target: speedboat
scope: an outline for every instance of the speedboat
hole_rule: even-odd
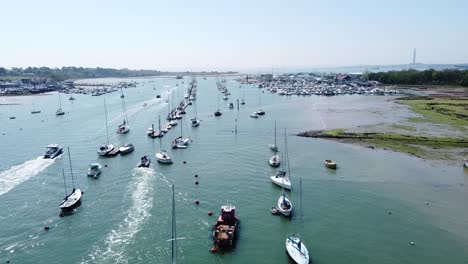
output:
[[[137,165],[138,168],[142,167],[147,168],[149,167],[151,162],[148,156],[143,156],[140,161]]]
[[[219,109],[218,110],[214,112],[214,116],[221,116],[222,114]]]
[[[191,122],[192,127],[198,127],[200,124],[200,120],[197,119],[197,118],[193,118],[192,117]]]
[[[57,157],[58,156],[63,153],[63,147],[57,144],[52,144],[47,146],[46,151],[43,156],[43,158],[48,159],[53,159]]]
[[[270,177],[271,181],[278,186],[282,187],[282,188],[290,190],[291,188],[291,183],[289,178],[284,171],[279,171],[277,174]]]
[[[269,162],[270,166],[274,167],[278,167],[279,166],[281,162],[280,163],[280,159],[279,155],[276,155],[272,156],[269,160]]]
[[[56,112],[56,116],[61,116],[65,114],[65,113],[60,107]]]
[[[284,192],[283,192],[281,196],[278,198],[277,207],[280,213],[284,215],[285,216],[290,216],[292,211],[292,204]]]
[[[98,163],[91,163],[89,167],[87,172],[87,176],[95,178],[98,178],[101,173],[101,171],[102,165],[101,165]]]
[[[99,156],[104,156],[106,155],[113,150],[114,150],[114,146],[112,144],[106,145],[108,144],[103,144],[98,148],[97,152]]]
[[[337,167],[337,166],[336,162],[335,162],[331,160],[325,160],[325,166],[331,169],[336,169]]]
[[[254,118],[258,118],[259,116],[257,112],[252,112],[254,113],[250,114],[250,117]]]
[[[293,259],[295,263],[300,264],[308,264],[309,262],[309,253],[307,248],[298,235],[291,235],[286,238],[286,250],[289,256]]]
[[[62,211],[69,211],[73,209],[81,204],[81,200],[82,192],[80,189],[76,189],[74,188],[70,194],[66,196],[62,202],[59,206]]]
[[[161,151],[156,153],[155,155],[158,162],[165,164],[171,164],[173,163],[171,158],[167,153],[165,150],[161,150]]]
[[[265,111],[264,111],[260,109],[260,111],[259,109],[256,113],[259,115],[265,115]]]
[[[128,126],[127,126],[125,122],[123,124],[119,125],[117,130],[116,133],[119,134],[127,134],[130,130]]]
[[[133,151],[134,151],[134,145],[130,143],[126,143],[128,144],[125,144],[119,148],[119,152],[122,154],[127,154]]]

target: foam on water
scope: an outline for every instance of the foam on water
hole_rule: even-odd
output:
[[[8,192],[15,187],[41,172],[53,163],[55,159],[45,159],[41,156],[34,159],[30,160],[23,163],[19,165],[13,166],[7,170],[0,172],[0,196]]]
[[[125,257],[125,247],[132,242],[133,238],[141,229],[144,223],[150,215],[150,211],[153,205],[153,177],[155,173],[153,169],[143,168],[136,168],[133,173],[134,183],[130,185],[131,197],[132,202],[123,221],[119,223],[116,227],[107,234],[104,240],[104,244],[95,248],[94,252],[90,254],[88,260],[83,260],[82,263],[94,263],[98,262],[119,263],[127,263],[128,261]]]

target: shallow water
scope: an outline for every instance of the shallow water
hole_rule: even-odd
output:
[[[170,183],[176,183],[177,226],[179,241],[178,259],[182,263],[284,263],[289,261],[283,245],[287,234],[298,231],[298,218],[287,219],[270,214],[269,208],[275,204],[281,190],[270,183],[269,178],[276,170],[268,166],[268,159],[272,154],[267,145],[273,142],[273,124],[277,119],[279,148],[284,151],[284,127],[287,129],[293,188],[289,195],[295,206],[298,202],[298,177],[303,177],[303,238],[315,263],[464,263],[468,258],[468,213],[466,209],[468,175],[459,167],[435,164],[404,154],[315,139],[297,137],[292,134],[311,129],[343,128],[403,120],[409,114],[406,107],[394,106],[389,97],[353,96],[318,97],[282,97],[247,86],[238,89],[238,83],[228,80],[232,101],[245,95],[246,105],[240,107],[240,111],[227,109],[228,102],[220,100],[222,116],[217,119],[211,115],[217,107],[216,78],[198,79],[197,111],[202,122],[199,128],[191,128],[187,119],[193,116],[194,106],[190,106],[183,122],[183,134],[194,140],[186,150],[169,150],[175,164],[168,166],[158,165],[153,155],[159,148],[159,141],[147,138],[146,130],[153,123],[157,125],[159,114],[164,121],[167,111],[166,98],[182,98],[186,87],[174,78],[140,79],[140,87],[124,89],[131,131],[128,135],[116,135],[114,131],[122,120],[120,93],[106,94],[109,122],[110,140],[115,146],[130,142],[137,148],[132,154],[110,158],[98,158],[96,148],[106,141],[103,97],[76,95],[77,101],[68,101],[66,95],[61,95],[65,116],[57,118],[54,114],[58,106],[58,95],[36,96],[35,104],[43,113],[30,115],[32,97],[0,98],[0,103],[13,101],[22,105],[0,106],[0,142],[4,153],[0,158],[0,260],[10,259],[12,263],[166,263],[170,261],[171,216]],[[58,205],[64,195],[61,168],[69,172],[67,155],[52,162],[37,158],[51,142],[70,146],[77,186],[84,190],[83,204],[71,215],[60,219]],[[207,215],[208,210],[218,213],[220,206],[227,203],[235,204],[241,222],[240,237],[235,250],[224,254],[209,253],[212,242],[210,234],[215,218]],[[86,167],[94,161],[107,166],[98,180],[86,178]],[[153,160],[152,169],[134,169],[142,155],[150,155]],[[169,149],[169,141],[180,134],[180,124],[162,139],[163,147]],[[339,169],[331,172],[321,162],[327,158],[338,160]],[[250,118],[249,114],[261,107],[267,114],[257,119]],[[234,134],[236,117],[238,121],[238,133]],[[195,185],[195,174],[199,175],[199,186]],[[48,232],[41,229],[46,225],[52,227]],[[8,120],[9,115],[16,115],[16,120]],[[155,99],[155,94],[161,94],[163,98]],[[69,177],[66,184],[71,188]]]

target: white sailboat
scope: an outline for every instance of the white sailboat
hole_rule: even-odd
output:
[[[65,114],[66,113],[62,110],[61,99],[60,92],[58,92],[59,100],[59,108],[56,112],[56,116],[61,116]]]
[[[286,131],[285,134],[285,150],[284,152],[285,154],[283,158],[284,162],[282,163],[282,167],[278,173],[277,174],[270,177],[271,181],[275,184],[285,189],[286,189],[290,190],[291,188],[290,174],[289,163],[289,157],[287,143]]]
[[[124,101],[125,96],[124,96],[122,88],[121,89],[122,108],[123,117],[124,117],[123,123],[119,125],[116,131],[117,134],[127,134],[130,130],[129,126],[128,125],[128,118],[126,110],[125,101]]]
[[[310,260],[308,250],[306,246],[300,236],[302,232],[302,177],[299,181],[300,185],[299,189],[300,191],[299,214],[299,233],[290,235],[286,239],[285,246],[289,256],[293,259],[295,263],[302,264],[308,264]]]
[[[282,194],[281,195],[278,199],[277,204],[277,208],[279,212],[285,216],[291,216],[292,211],[293,207],[291,202],[283,190]]]
[[[194,108],[195,117],[191,119],[191,126],[194,127],[198,127],[200,125],[200,121],[197,117],[197,105],[195,101]]]
[[[106,155],[113,150],[114,150],[114,146],[113,145],[109,143],[108,130],[107,110],[105,98],[104,96],[104,108],[105,112],[106,130],[106,134],[107,144],[103,144],[98,148],[97,153],[100,156],[104,156]]]
[[[71,159],[70,151],[68,147],[68,152],[70,167],[73,189],[71,193],[67,194],[66,186],[64,169],[62,169],[62,173],[64,181],[65,195],[65,197],[59,206],[60,209],[65,212],[72,210],[81,204],[81,200],[82,192],[79,188],[75,188],[74,178],[73,173]]]
[[[162,140],[160,136],[159,141],[160,147],[160,151],[155,154],[156,158],[159,163],[166,164],[172,164],[173,162],[171,158],[166,151],[162,147]]]
[[[274,154],[269,160],[269,162],[270,166],[274,167],[278,167],[281,163],[280,157],[277,154],[278,149],[276,145],[276,121],[275,121],[274,138]]]
[[[36,114],[41,113],[41,110],[36,108],[35,103],[35,96],[33,96],[32,98],[33,102],[32,100],[32,106],[33,108],[31,110],[31,114]]]
[[[181,128],[181,132],[180,136],[174,139],[171,143],[172,148],[176,149],[176,148],[180,149],[184,149],[188,147],[189,142],[189,138],[184,138],[183,135],[183,124],[182,122],[180,126]]]

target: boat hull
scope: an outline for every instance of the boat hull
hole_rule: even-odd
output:
[[[66,197],[59,206],[61,210],[65,212],[73,210],[75,208],[81,204],[82,191],[80,189],[76,189]]]
[[[309,262],[309,253],[307,248],[305,245],[299,238],[295,237],[288,237],[285,242],[286,250],[288,254],[295,263],[300,264],[308,264]]]
[[[52,153],[45,153],[43,156],[43,158],[48,159],[53,159],[62,154],[63,153],[63,149],[61,146],[56,152]]]
[[[279,166],[281,162],[280,163],[280,159],[278,155],[274,155],[276,156],[272,156],[269,160],[269,165],[273,167],[277,167]]]
[[[291,216],[292,210],[292,204],[288,198],[286,197],[284,198],[290,206],[290,208],[287,208],[283,207],[283,195],[278,198],[277,207],[280,213],[285,216],[287,217]]]
[[[156,158],[159,163],[166,164],[172,164],[173,162],[171,158],[166,154],[164,154],[160,152],[159,152],[157,153],[156,154]]]
[[[285,177],[271,176],[270,178],[272,182],[273,183],[278,186],[286,189],[291,190],[291,183],[289,179],[289,177]]]

